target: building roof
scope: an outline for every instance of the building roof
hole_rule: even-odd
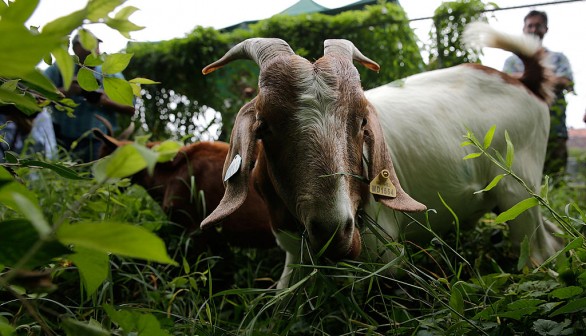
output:
[[[311,0],[301,0],[296,3],[278,14],[292,15],[290,16],[296,15],[313,13],[328,10],[328,8],[320,5]]]

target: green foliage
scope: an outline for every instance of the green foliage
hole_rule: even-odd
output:
[[[113,19],[109,16],[110,12],[123,4],[126,0],[90,0],[84,8],[48,23],[39,31],[38,27],[26,28],[25,23],[37,8],[39,1],[30,1],[18,0],[3,5],[0,9],[0,34],[5,37],[0,41],[0,62],[4,64],[0,70],[0,83],[18,82],[20,86],[0,85],[0,105],[13,104],[25,113],[30,114],[40,111],[43,106],[53,103],[61,111],[71,111],[74,105],[69,99],[64,98],[51,81],[46,78],[36,66],[43,60],[51,60],[51,55],[55,58],[64,82],[64,88],[69,88],[73,79],[74,63],[80,61],[68,54],[69,36],[74,30],[87,24],[104,23],[127,37],[129,32],[143,29],[130,22],[127,18],[137,9],[133,7],[121,8]],[[87,91],[94,91],[97,85],[89,67],[102,64],[106,75],[124,70],[132,58],[132,54],[94,55],[82,65],[80,86]],[[105,77],[104,82],[104,91],[114,101],[128,105],[133,105],[133,90],[129,81]],[[89,50],[95,50],[97,39],[83,27],[78,32],[82,45]]]
[[[368,7],[361,11],[350,11],[331,16],[320,14],[293,16],[278,15],[251,25],[248,30],[238,30],[221,33],[209,28],[198,27],[186,38],[154,43],[130,43],[127,50],[135,55],[126,72],[131,76],[145,75],[164,84],[148,87],[141,111],[155,139],[169,137],[170,131],[166,124],[172,120],[181,135],[188,135],[201,139],[207,125],[199,126],[190,121],[204,113],[209,106],[222,113],[224,140],[229,135],[235,115],[243,104],[251,97],[245,93],[247,89],[256,89],[257,84],[258,68],[253,62],[235,62],[228,67],[222,68],[218,74],[203,76],[200,71],[207,65],[218,59],[236,43],[251,37],[276,37],[286,40],[296,53],[311,60],[318,59],[323,53],[323,40],[333,38],[349,39],[367,56],[382,65],[379,74],[357,66],[365,88],[372,88],[422,71],[424,66],[416,42],[416,38],[409,26],[405,13],[401,7],[395,4],[387,3]],[[175,102],[179,102],[175,108],[171,107]]]
[[[431,40],[429,65],[430,69],[445,68],[464,63],[472,63],[479,62],[479,52],[477,51],[466,49],[460,41],[465,25],[471,22],[478,21],[487,21],[484,12],[488,7],[497,7],[493,2],[487,5],[481,0],[462,0],[458,1],[448,1],[444,2],[435,10],[434,17],[434,27],[430,34]]]

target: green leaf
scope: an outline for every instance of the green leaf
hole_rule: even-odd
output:
[[[38,232],[27,219],[13,219],[0,222],[0,263],[12,267],[18,263],[21,259],[39,239]],[[71,253],[71,251],[56,241],[45,242],[42,249],[25,263],[24,267],[32,269],[32,268],[49,264],[53,258],[60,257]]]
[[[125,70],[133,56],[133,54],[119,53],[114,54],[106,55],[102,66],[102,70],[103,74],[108,75],[119,73]]]
[[[530,250],[529,239],[526,235],[521,243],[519,260],[518,258],[517,270],[521,270],[527,265],[529,258],[530,254]]]
[[[65,332],[67,336],[77,336],[81,335],[88,336],[110,336],[111,333],[98,324],[94,323],[87,323],[75,320],[71,318],[67,318],[60,324]]]
[[[167,140],[157,145],[152,148],[153,151],[159,154],[156,162],[165,162],[170,161],[174,159],[178,152],[183,146],[183,144],[179,142],[171,140]]]
[[[544,336],[551,336],[570,335],[574,335],[573,329],[570,327],[571,321],[567,319],[564,321],[559,323],[554,321],[542,319],[537,319],[533,324],[533,328],[539,335]]]
[[[7,170],[4,167],[0,166],[0,202],[9,208],[15,210],[15,211],[19,209],[19,203],[14,199],[14,195],[21,195],[25,197],[34,204],[38,204],[38,201],[36,195],[25,187],[23,184],[17,183]]]
[[[472,153],[467,155],[462,159],[465,160],[476,158],[481,156],[483,154],[481,153]]]
[[[44,239],[50,235],[52,230],[50,226],[45,219],[41,210],[38,204],[32,202],[26,197],[18,193],[14,193],[13,196],[14,200],[18,207],[20,211],[32,224],[37,231],[40,237]]]
[[[576,296],[580,295],[583,291],[584,290],[580,287],[576,286],[567,286],[569,287],[558,288],[551,292],[550,296],[553,297],[560,299],[567,299]]]
[[[101,65],[104,63],[102,56],[103,55],[99,55],[89,54],[84,61],[84,63],[83,64],[88,67],[93,67]]]
[[[62,177],[69,179],[76,180],[86,180],[90,179],[90,178],[79,175],[76,171],[61,164],[57,163],[49,163],[41,161],[35,160],[20,160],[19,162],[22,166],[29,167],[40,167],[52,170],[53,171]]]
[[[0,88],[0,102],[7,103],[11,103],[16,105],[19,109],[24,110],[36,111],[40,111],[41,109],[37,104],[36,100],[29,95],[23,95],[13,91],[14,90],[8,90],[4,88]],[[30,112],[26,114],[31,114]]]
[[[559,308],[550,314],[550,318],[558,315],[567,314],[573,313],[585,310],[586,308],[586,298],[580,298],[569,302],[565,305]]]
[[[1,16],[2,20],[11,21],[23,25],[31,16],[34,12],[38,6],[40,0],[35,0],[25,1],[19,0],[21,1],[15,1],[10,3],[8,9],[4,10]]]
[[[148,260],[168,264],[179,265],[167,255],[164,243],[158,236],[141,227],[119,222],[80,222],[82,223],[62,225],[57,232],[57,238],[63,244],[71,244],[78,248],[80,247],[96,251],[107,253],[112,253],[117,255]]]
[[[88,297],[92,295],[107,278],[109,271],[109,258],[107,253],[101,252],[80,247],[75,248],[75,253],[67,257],[78,267],[78,269]]]
[[[131,6],[127,6],[118,11],[115,15],[114,18],[120,20],[128,20],[129,17],[134,13],[139,10],[137,7]]]
[[[97,50],[98,46],[98,41],[95,35],[94,35],[86,29],[80,29],[77,33],[79,36],[79,41],[84,49],[92,52],[93,53]]]
[[[87,68],[83,67],[81,67],[77,75],[77,80],[81,88],[87,91],[94,91],[100,88],[100,87],[92,71]]]
[[[137,334],[141,336],[166,336],[170,334],[161,328],[159,321],[157,320],[155,316],[149,313],[143,313],[133,310],[115,310],[111,305],[105,304],[103,306],[104,310],[115,324],[117,324],[126,334],[130,334],[132,331],[136,331]]]
[[[131,176],[144,169],[147,167],[147,162],[139,150],[138,145],[132,144],[117,148],[111,155],[95,163],[92,168],[95,177],[97,181],[102,183],[110,179],[117,179]]]
[[[501,179],[507,175],[509,174],[501,174],[499,175],[498,175],[483,189],[479,191],[477,191],[473,194],[477,194],[479,193],[488,191],[495,187]]]
[[[9,322],[4,316],[0,315],[0,336],[10,336],[15,335],[16,330]]]
[[[5,82],[1,84],[3,85],[0,85],[0,88],[10,91],[14,91],[16,90],[18,86],[19,80],[8,80]]]
[[[455,319],[464,314],[464,308],[463,289],[459,282],[457,282],[451,287],[449,306],[454,310],[452,314]]]
[[[143,26],[139,26],[127,20],[123,20],[109,18],[105,20],[106,25],[113,29],[118,30],[120,34],[124,36],[125,38],[129,39],[131,38],[128,32],[141,30],[145,28]]]
[[[61,36],[68,35],[75,29],[82,25],[87,13],[86,9],[81,9],[65,16],[56,19],[46,24],[42,28],[42,34],[44,35]]]
[[[90,21],[96,22],[99,20],[107,17],[109,13],[126,1],[127,0],[89,0],[87,7],[87,19],[92,20]]]
[[[74,62],[72,57],[67,50],[62,47],[54,49],[52,53],[56,60],[57,65],[61,73],[65,90],[69,89],[74,76]]]
[[[7,20],[0,20],[0,51],[0,77],[11,78],[20,78],[22,74],[30,73],[44,56],[52,50],[58,47],[61,43],[61,37],[40,35],[34,35],[21,24],[13,23]]]
[[[511,141],[507,131],[505,131],[505,136],[507,148],[506,155],[506,164],[508,168],[511,168],[513,163],[514,157],[514,147]]]
[[[104,77],[103,82],[105,92],[108,96],[112,100],[121,104],[132,106],[133,104],[133,91],[128,82],[120,78]]]
[[[495,218],[495,223],[503,223],[515,219],[519,215],[525,211],[539,204],[537,199],[531,197],[522,201],[521,201],[506,211],[498,215],[496,219]]]
[[[496,129],[496,125],[493,125],[486,134],[484,138],[483,146],[485,150],[486,149],[489,148],[491,143]]]
[[[138,77],[130,80],[129,81],[130,83],[143,84],[160,84],[160,82],[157,82],[150,79]]]

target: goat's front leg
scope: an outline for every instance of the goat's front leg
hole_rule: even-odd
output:
[[[283,289],[288,287],[292,272],[293,271],[290,265],[299,264],[301,261],[301,237],[297,234],[291,232],[285,231],[281,231],[277,232],[274,232],[278,245],[286,252],[286,256],[284,268],[280,278],[277,283],[277,289]]]

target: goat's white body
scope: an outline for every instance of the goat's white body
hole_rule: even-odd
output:
[[[492,73],[472,66],[459,66],[415,75],[396,85],[390,84],[365,92],[367,97],[377,110],[393,160],[397,174],[404,189],[408,193],[434,211],[429,211],[429,220],[436,233],[441,234],[455,229],[453,217],[440,200],[440,195],[458,217],[461,225],[471,224],[476,221],[485,213],[497,208],[503,211],[530,196],[512,177],[505,177],[492,191],[474,194],[489,184],[495,176],[504,172],[485,157],[467,160],[462,158],[476,150],[471,146],[461,147],[468,129],[481,141],[492,125],[497,125],[491,146],[505,156],[506,150],[505,129],[515,147],[513,169],[535,192],[539,192],[549,127],[548,105],[534,97],[524,86],[507,84],[498,73]],[[533,208],[509,223],[511,227],[511,240],[518,245],[526,235],[533,241],[531,254],[535,261],[541,262],[558,247],[544,225],[538,208]],[[371,200],[365,207],[366,212],[377,221],[393,239],[397,239],[400,231],[408,238],[417,240],[428,236],[418,224],[409,224],[411,219]],[[414,214],[417,219],[425,224],[424,215]]]

